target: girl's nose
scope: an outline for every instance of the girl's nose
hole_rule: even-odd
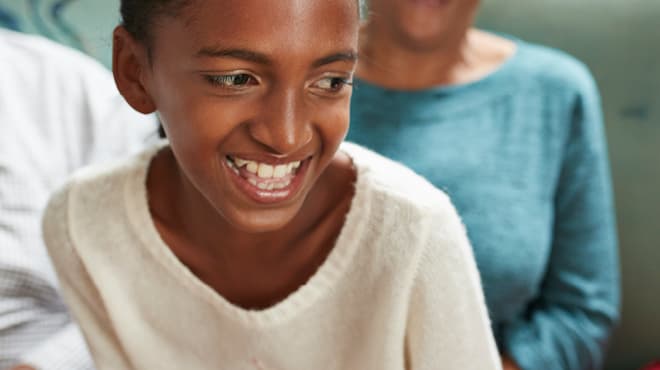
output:
[[[249,127],[252,137],[262,144],[268,147],[276,154],[284,154],[293,153],[306,145],[312,140],[313,130],[310,116],[307,112],[307,105],[303,98],[303,93],[294,88],[289,88],[278,90],[274,90],[264,97],[261,112]]]

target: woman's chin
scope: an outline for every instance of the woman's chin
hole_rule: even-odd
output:
[[[401,28],[402,37],[408,48],[418,51],[432,51],[446,44],[446,41],[449,36],[447,30],[441,25],[440,25],[434,23],[427,26],[422,25],[424,24],[413,25]]]

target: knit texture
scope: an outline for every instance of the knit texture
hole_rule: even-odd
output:
[[[315,369],[434,370],[439,368],[473,370],[501,368],[490,328],[478,275],[464,228],[448,198],[408,169],[355,145],[345,144],[341,148],[352,157],[358,173],[354,198],[336,244],[324,263],[309,280],[281,302],[265,310],[246,310],[230,303],[197,278],[176,258],[160,237],[149,213],[145,182],[148,165],[157,149],[150,150],[138,158],[111,168],[90,169],[78,175],[52,199],[44,219],[47,244],[61,278],[64,291],[86,337],[99,370],[124,369],[159,369],[304,370]]]
[[[601,368],[609,334],[619,315],[618,255],[611,188],[599,95],[592,77],[584,65],[561,52],[516,40],[518,50],[499,70],[479,81],[470,84],[415,91],[387,90],[364,81],[356,81],[352,101],[351,124],[348,139],[408,165],[450,196],[466,225],[481,275],[493,326],[501,350],[513,357],[524,370],[581,370]]]

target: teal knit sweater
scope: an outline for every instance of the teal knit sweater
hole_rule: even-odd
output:
[[[616,233],[605,139],[598,91],[590,74],[583,64],[560,52],[517,40],[517,52],[498,71],[475,83],[416,91],[387,90],[361,80],[356,81],[352,99],[351,128],[347,138],[404,163],[450,195],[467,227],[481,274],[494,331],[501,351],[509,355],[525,370],[576,370],[601,368],[608,336],[619,315],[619,283]]]

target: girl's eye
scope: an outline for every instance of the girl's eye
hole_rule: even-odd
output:
[[[221,75],[206,75],[205,77],[212,85],[220,87],[229,88],[241,88],[246,86],[256,84],[256,79],[250,75],[245,73],[237,73],[239,74]]]
[[[347,85],[351,86],[352,82],[349,79],[341,77],[328,77],[322,79],[315,83],[314,87],[324,90],[328,92],[338,92],[342,90]]]

